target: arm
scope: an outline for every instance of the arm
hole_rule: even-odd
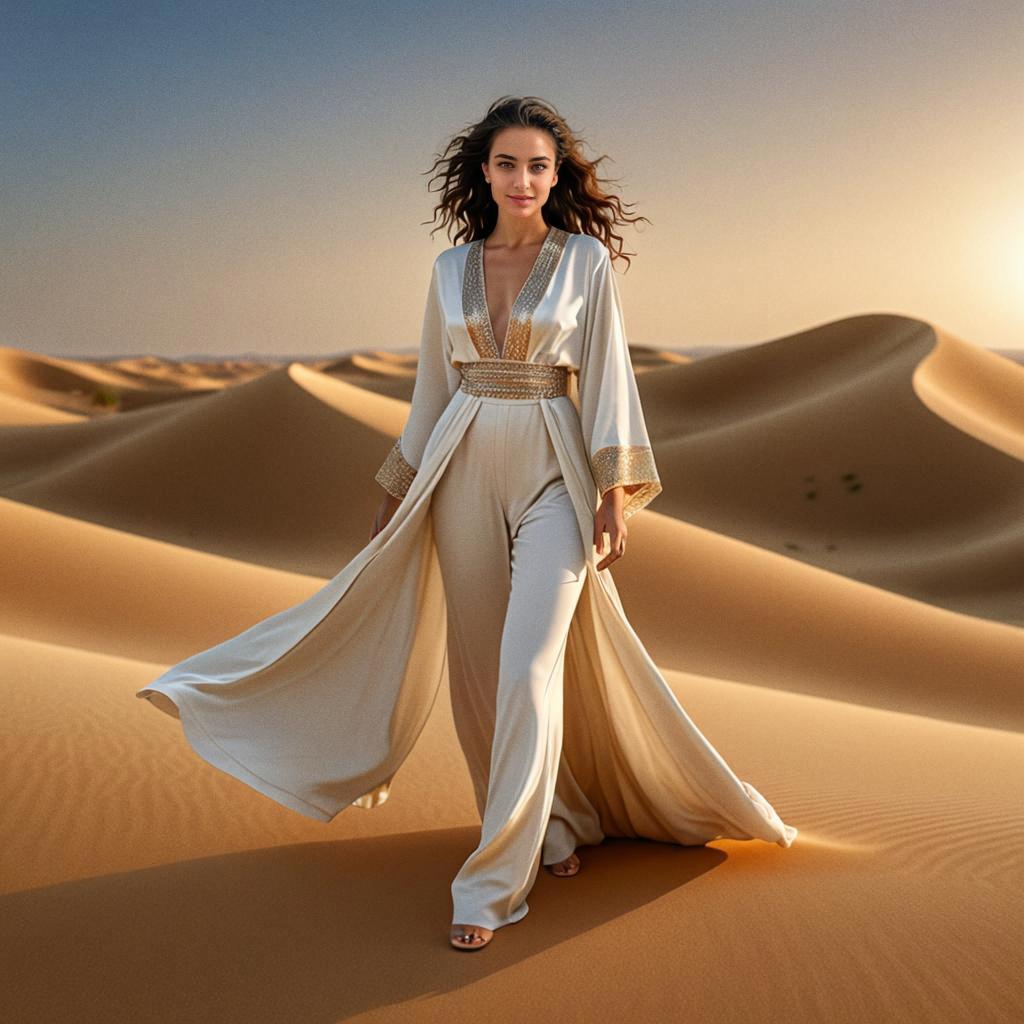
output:
[[[391,496],[400,499],[405,496],[418,469],[429,438],[438,419],[459,386],[461,378],[458,369],[450,363],[451,348],[445,325],[440,293],[438,260],[435,258],[422,326],[416,377],[410,410],[401,435],[395,442],[374,478]]]
[[[602,244],[590,269],[579,381],[580,417],[584,441],[602,500],[614,488],[623,487],[622,517],[626,520],[651,502],[662,490],[649,439],[627,343],[618,288],[608,251]]]

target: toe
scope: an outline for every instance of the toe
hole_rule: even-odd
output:
[[[457,945],[464,947],[475,947],[485,944],[490,938],[493,933],[488,934],[488,930],[473,926],[463,926],[455,925],[450,933],[450,940]]]
[[[551,870],[556,874],[563,876],[574,874],[578,870],[580,863],[578,856],[572,853],[570,856],[561,861],[550,866]]]

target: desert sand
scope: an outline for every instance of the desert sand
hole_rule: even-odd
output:
[[[882,313],[848,318],[704,358],[649,347],[632,353],[664,492],[630,522],[630,554],[612,569],[629,617],[692,718],[742,778],[751,781],[800,832],[792,848],[722,839],[697,848],[617,840],[581,849],[582,872],[569,880],[540,872],[526,917],[477,954],[449,948],[450,880],[478,840],[479,824],[444,689],[422,737],[380,808],[351,808],[326,825],[279,806],[194,756],[177,723],[134,696],[167,666],[313,594],[365,544],[381,492],[371,478],[403,425],[415,375],[415,354],[370,350],[327,361],[170,360],[151,355],[81,361],[0,348],[0,656],[4,714],[0,732],[0,1005],[4,1022],[562,1021],[1020,1022],[1024,1013],[1024,366],[922,320]]]

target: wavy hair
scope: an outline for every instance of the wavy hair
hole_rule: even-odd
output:
[[[488,236],[497,224],[498,209],[480,166],[488,160],[494,135],[507,127],[530,127],[548,131],[555,145],[555,170],[559,177],[543,208],[545,223],[569,231],[596,235],[608,249],[612,259],[623,258],[630,265],[629,255],[622,250],[622,237],[614,232],[617,226],[649,219],[626,214],[625,209],[636,204],[623,202],[602,186],[614,180],[598,178],[597,166],[608,157],[604,154],[591,161],[583,155],[583,137],[573,131],[552,105],[536,96],[504,96],[493,102],[483,118],[452,138],[429,170],[428,192],[442,192],[431,222],[442,220],[429,234],[446,227],[454,245]],[[436,188],[430,187],[437,178],[441,184]]]

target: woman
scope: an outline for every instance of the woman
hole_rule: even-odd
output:
[[[750,784],[738,779],[682,708],[630,625],[606,568],[626,553],[627,521],[662,491],[629,357],[608,243],[624,217],[619,199],[604,193],[578,139],[551,106],[534,97],[501,98],[482,120],[451,141],[443,157],[442,223],[462,221],[456,244],[435,258],[408,421],[375,477],[386,490],[368,544],[314,596],[173,667],[137,694],[179,719],[193,750],[212,764],[298,812],[328,822],[348,806],[379,806],[425,723],[447,668],[455,724],[482,821],[480,841],[453,879],[450,942],[455,949],[481,949],[499,928],[522,919],[541,862],[563,877],[580,870],[576,849],[615,834],[697,846],[715,838],[764,839],[788,848],[797,834]]]

